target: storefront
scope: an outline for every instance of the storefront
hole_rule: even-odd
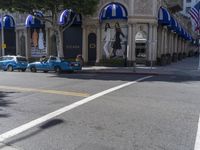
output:
[[[40,20],[36,18],[31,15],[28,15],[25,22],[25,26],[27,29],[28,39],[30,47],[30,57],[35,58],[37,58],[48,55],[47,54],[46,41],[45,23]],[[37,16],[42,17],[43,14],[39,12],[37,12]],[[21,38],[23,38],[23,35],[21,35]],[[23,42],[22,40],[21,43]]]
[[[5,15],[3,18],[3,33],[4,43],[3,45],[4,49],[4,53],[2,49],[1,51],[1,56],[2,54],[7,55],[16,55],[16,39],[15,35],[16,37],[15,30],[15,23],[14,18],[10,15]],[[0,27],[1,29],[2,27],[2,22],[1,20]],[[1,33],[1,43],[2,41],[2,32]],[[2,31],[2,29],[0,30]]]
[[[68,59],[75,58],[76,58],[77,55],[82,55],[82,16],[77,14],[74,16],[75,18],[72,24],[69,28],[66,28],[63,32],[63,49],[64,57]],[[68,15],[70,10],[64,10],[61,14],[59,18],[59,25],[64,26],[69,24],[67,23],[71,23],[73,18],[73,15],[75,15],[75,14],[71,14],[71,18],[70,19]],[[73,13],[72,11],[71,13]]]
[[[91,18],[86,18],[83,22],[84,29],[83,33],[83,37],[86,39],[90,34],[96,35],[96,54],[96,64],[103,62],[120,62],[130,66],[134,65],[136,63],[140,63],[142,58],[142,62],[146,64],[149,61],[156,61],[156,57],[155,54],[151,55],[150,54],[154,53],[150,50],[157,51],[156,47],[157,43],[156,39],[157,33],[157,17],[152,17],[156,14],[152,10],[148,5],[154,5],[152,1],[145,2],[145,6],[147,9],[142,9],[142,15],[140,10],[134,5],[135,1],[129,1],[125,2],[120,1],[112,2],[107,2],[103,1],[105,2],[101,2],[97,12],[98,16],[94,17],[92,21]],[[89,44],[83,44],[83,56],[86,61],[90,61],[89,52],[90,47],[89,40],[84,40]],[[137,1],[138,6],[143,5],[141,1]],[[151,14],[149,14],[148,9],[150,9]],[[152,44],[154,41],[154,45]]]
[[[18,23],[15,29],[16,33],[16,50],[11,50],[13,55],[16,53],[27,57],[28,58],[38,58],[44,55],[58,55],[58,50],[61,50],[65,58],[74,59],[78,55],[82,55],[86,63],[94,65],[105,63],[116,63],[120,62],[123,66],[133,66],[138,63],[141,63],[146,65],[163,64],[167,64],[173,61],[181,60],[184,56],[188,54],[191,49],[191,45],[192,37],[184,26],[184,24],[165,7],[164,7],[160,1],[156,0],[145,0],[145,2],[140,0],[130,0],[124,1],[116,0],[112,2],[109,0],[101,0],[95,13],[92,17],[77,15],[71,26],[63,31],[61,37],[61,47],[63,48],[58,49],[58,39],[52,29],[51,25],[40,20],[35,17],[28,15],[24,18],[25,26]],[[63,27],[69,22],[73,19],[69,17],[69,10],[62,10],[58,16],[59,19],[58,24]],[[39,12],[36,14],[41,17],[43,14]]]

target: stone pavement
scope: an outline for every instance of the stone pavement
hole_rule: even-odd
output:
[[[187,58],[182,60],[175,63],[171,63],[170,65],[164,66],[160,66],[148,67],[140,65],[136,65],[136,67],[111,67],[99,66],[83,67],[83,73],[104,73],[123,74],[135,74],[154,75],[171,75],[196,76],[200,76],[200,69],[198,69],[199,63],[199,57],[189,57]]]

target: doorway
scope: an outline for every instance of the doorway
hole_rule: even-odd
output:
[[[136,63],[139,64],[146,64],[147,56],[147,34],[145,32],[141,31],[139,31],[136,35],[135,39],[136,45],[135,53],[136,59]]]
[[[95,65],[96,59],[96,53],[97,55],[96,48],[96,34],[94,33],[90,33],[88,36],[88,64],[93,65]]]

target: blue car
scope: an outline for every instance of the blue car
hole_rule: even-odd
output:
[[[25,72],[28,65],[27,59],[25,57],[21,56],[11,56],[7,55],[9,56],[2,56],[0,59],[0,69],[4,70],[5,71],[9,71],[20,70],[24,72],[24,70]]]
[[[66,61],[58,57],[52,56],[48,57],[46,57],[41,60],[37,62],[30,63],[28,64],[28,68],[29,68],[31,72],[44,71],[42,72],[54,71],[58,73],[65,71],[69,72],[73,72],[79,70],[83,69],[82,68],[81,64],[79,63],[81,62],[74,62]]]

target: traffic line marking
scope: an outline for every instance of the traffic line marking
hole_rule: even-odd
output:
[[[198,124],[196,138],[194,150],[200,150],[200,115],[199,117]]]
[[[126,87],[131,85],[142,81],[148,79],[152,77],[153,76],[147,76],[142,78],[141,78],[131,82],[128,82],[124,84],[117,86],[101,92],[88,97],[76,102],[64,107],[59,109],[55,111],[45,115],[35,120],[29,122],[25,124],[11,130],[0,135],[0,142],[3,142],[8,139],[19,134],[36,126],[47,121],[60,115],[68,111],[85,104],[98,98],[115,91]]]
[[[14,87],[8,86],[0,86],[0,89],[11,90],[19,91],[28,92],[37,92],[42,93],[55,94],[59,95],[72,96],[82,97],[86,97],[91,96],[87,93],[73,92],[62,91],[52,90],[39,89],[29,88]]]

